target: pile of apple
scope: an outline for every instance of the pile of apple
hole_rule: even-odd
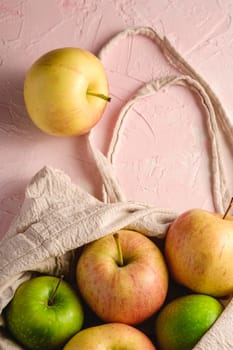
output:
[[[165,238],[164,247],[160,247],[151,239],[138,232],[123,229],[99,239],[80,249],[76,265],[76,288],[63,280],[53,276],[38,276],[24,283],[17,289],[14,297],[6,310],[6,324],[14,338],[29,349],[47,349],[82,350],[113,349],[155,350],[158,344],[160,350],[192,349],[192,347],[178,345],[177,347],[169,345],[170,339],[160,339],[155,329],[160,329],[156,323],[168,306],[179,299],[167,302],[169,283],[177,282],[187,288],[187,297],[201,296],[201,301],[210,307],[209,298],[214,302],[215,314],[214,318],[208,319],[211,310],[201,310],[203,319],[207,322],[199,338],[210,328],[222,311],[222,305],[214,298],[228,295],[233,292],[233,268],[231,262],[233,251],[233,226],[232,217],[220,215],[196,209],[181,214],[171,225]],[[155,338],[147,333],[142,326],[146,320],[153,323]],[[166,332],[172,317],[171,313],[161,330]],[[95,316],[91,323],[87,320],[91,309]],[[181,309],[187,314],[189,309]]]
[[[75,284],[54,276],[37,276],[19,286],[5,311],[6,327],[14,339],[20,344],[28,349],[101,350],[113,349],[136,350],[155,350],[156,346],[161,350],[189,350],[210,327],[221,313],[223,307],[216,298],[230,295],[233,291],[233,226],[232,217],[227,216],[231,203],[224,216],[197,209],[186,212],[177,218],[171,225],[162,244],[137,232],[122,229],[78,249]],[[45,132],[56,135],[81,135],[88,132],[100,119],[109,100],[107,79],[101,63],[92,53],[72,47],[50,51],[33,64],[25,79],[24,93],[27,110],[34,123]],[[184,299],[169,295],[171,285],[184,287]],[[195,328],[189,333],[196,335],[191,341],[186,332],[194,322]],[[152,332],[146,329],[148,324],[152,325]],[[194,313],[199,307],[200,313]]]

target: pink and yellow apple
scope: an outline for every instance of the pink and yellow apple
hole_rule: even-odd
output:
[[[186,212],[181,215],[173,222],[168,231],[165,242],[165,254],[168,266],[174,279],[179,283],[184,285],[195,292],[207,294],[218,297],[227,295],[233,292],[233,266],[232,262],[233,252],[233,217],[227,215],[225,218],[221,215],[198,209],[194,209]]]
[[[95,313],[103,320],[109,322],[118,322],[130,324],[137,324],[148,318],[162,306],[166,298],[168,286],[168,274],[166,265],[162,254],[158,247],[147,237],[135,231],[121,230],[116,235],[110,234],[88,245],[82,253],[78,261],[77,268],[77,282],[81,293],[86,301]]]
[[[88,328],[81,331],[74,336],[65,346],[63,350],[108,350],[112,349],[117,350],[156,350],[150,339],[143,333],[137,329],[131,326],[123,324],[117,323],[110,323]]]
[[[72,48],[68,47],[56,49],[46,53],[33,64],[26,75],[24,86],[24,97],[27,110],[30,117],[37,127],[47,133],[60,136],[64,136],[81,135],[87,133],[101,118],[108,100],[108,84],[106,74],[102,64],[98,58],[90,52],[79,48]]]

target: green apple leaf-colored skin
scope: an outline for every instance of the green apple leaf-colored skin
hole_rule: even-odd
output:
[[[112,349],[117,350],[157,350],[149,338],[143,333],[137,329],[131,326],[125,324],[117,323],[109,323],[98,326],[88,328],[81,331],[70,340],[65,346],[63,350],[108,350]]]
[[[57,291],[52,305],[48,305],[49,299],[53,293],[60,278],[49,276],[40,276],[27,281],[20,285],[6,311],[6,322],[9,330],[19,343],[25,346],[29,349],[35,350],[40,349],[49,349],[47,350],[59,349],[75,334],[80,330],[83,324],[83,309],[76,293],[65,281],[61,282]]]
[[[79,48],[74,48],[68,47],[53,50],[45,54],[34,63],[26,74],[24,86],[24,97],[27,110],[29,115],[36,126],[45,132],[53,135],[62,136],[82,135],[88,132],[101,118],[107,103],[106,99],[91,95],[98,94],[108,96],[108,86],[106,74],[101,62],[97,57],[90,52]]]
[[[228,216],[224,219],[219,215],[204,210],[194,209],[181,214],[171,225],[166,236],[165,243],[165,252],[166,260],[172,276],[179,283],[189,288],[193,291],[218,297],[227,295],[233,293],[233,266],[232,262],[233,252],[233,218]]]
[[[147,237],[135,231],[121,230],[118,232],[123,254],[124,263],[123,267],[118,265],[118,253],[115,240],[112,234],[106,236],[88,245],[81,255],[78,262],[76,272],[77,282],[81,293],[94,312],[103,320],[109,322],[120,322],[130,324],[137,324],[148,318],[162,306],[166,298],[168,286],[168,273],[164,258],[158,247]]]
[[[168,304],[162,309],[157,317],[155,324],[155,332],[158,345],[160,350],[191,350],[200,339],[208,330],[212,326],[223,310],[223,305],[213,297],[199,294],[192,294],[174,300]]]

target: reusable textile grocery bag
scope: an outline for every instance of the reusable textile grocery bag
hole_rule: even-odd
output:
[[[32,179],[25,191],[25,199],[19,214],[0,243],[0,350],[16,350],[23,349],[7,336],[4,326],[3,310],[13,297],[15,291],[20,284],[32,277],[34,272],[58,275],[64,274],[68,275],[72,271],[77,248],[117,230],[124,228],[136,230],[150,237],[164,238],[168,228],[178,214],[170,210],[162,209],[142,203],[127,201],[114,175],[112,165],[125,119],[131,107],[139,100],[146,96],[151,96],[161,89],[173,85],[184,85],[195,91],[200,97],[205,108],[207,120],[207,127],[211,144],[210,156],[211,160],[212,186],[213,201],[217,212],[223,213],[231,199],[227,189],[219,146],[218,131],[219,127],[233,150],[233,133],[231,123],[214,93],[208,85],[182,58],[165,37],[160,37],[152,28],[144,27],[126,29],[111,39],[99,53],[99,58],[103,60],[108,51],[121,40],[132,35],[143,35],[150,38],[161,50],[168,61],[180,71],[180,75],[166,77],[146,83],[121,110],[113,134],[108,153],[106,157],[93,145],[90,134],[85,137],[95,160],[103,182],[103,200],[96,199],[77,185],[71,182],[70,178],[60,170],[46,167],[40,170]],[[202,338],[194,348],[196,350],[228,350],[233,349],[233,302],[231,298],[222,314],[211,328]]]

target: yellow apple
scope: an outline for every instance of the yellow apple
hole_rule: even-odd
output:
[[[110,100],[108,96],[108,84],[106,74],[101,62],[95,55],[88,51],[78,48],[72,48],[69,47],[56,49],[45,54],[34,63],[26,74],[24,86],[24,96],[27,112],[36,126],[45,132],[53,135],[62,136],[82,135],[88,132],[101,118],[107,103]]]
[[[151,340],[143,333],[139,330],[131,326],[121,323],[109,323],[84,329],[72,337],[65,346],[62,350],[108,350],[112,349],[119,350],[156,350],[156,349]]]
[[[233,218],[229,216],[224,217],[218,214],[199,209],[194,209],[186,212],[181,215],[173,222],[168,231],[165,242],[165,250],[166,260],[171,273],[175,280],[189,288],[195,292],[207,294],[218,297],[227,295],[233,292],[233,266],[232,262],[233,254]]]

